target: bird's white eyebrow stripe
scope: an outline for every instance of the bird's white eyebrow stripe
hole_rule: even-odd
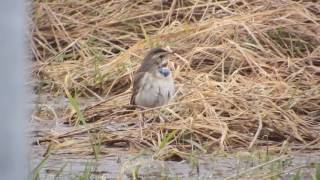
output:
[[[167,52],[161,52],[154,54],[153,57],[158,57],[162,55],[166,55],[170,53]]]
[[[150,50],[143,60],[139,68],[135,74],[135,78],[133,84],[133,90],[132,97],[130,103],[139,106],[143,106],[151,108],[159,106],[166,105],[170,100],[174,91],[174,81],[171,75],[170,68],[166,65],[171,61],[166,57],[172,52],[163,50],[158,48]],[[162,73],[162,68],[166,69]]]

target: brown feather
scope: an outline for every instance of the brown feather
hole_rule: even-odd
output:
[[[133,105],[135,105],[135,98],[139,91],[141,87],[140,82],[140,80],[144,77],[145,73],[146,72],[137,72],[134,77],[133,86],[132,95],[130,100],[130,104]]]
[[[143,86],[141,83],[141,80],[150,69],[156,62],[152,57],[156,54],[158,53],[162,53],[166,52],[169,53],[169,52],[161,48],[154,48],[150,50],[145,57],[142,62],[141,65],[137,71],[134,76],[133,85],[132,95],[130,101],[130,105],[136,105],[135,102],[135,98],[138,93]]]
[[[139,68],[137,72],[147,72],[151,66],[155,64],[156,62],[154,58],[152,58],[155,54],[162,53],[168,53],[169,55],[169,52],[161,48],[154,48],[150,50],[145,57],[142,62],[140,67]]]

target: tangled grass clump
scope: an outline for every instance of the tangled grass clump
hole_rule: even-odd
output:
[[[174,0],[162,4],[157,1],[143,0],[126,1],[98,0],[97,1],[43,2],[35,1],[33,10],[32,47],[34,58],[34,75],[39,82],[38,93],[46,93],[70,96],[95,97],[97,102],[92,105],[86,105],[78,112],[73,106],[59,117],[65,117],[66,122],[76,122],[80,114],[85,124],[75,127],[69,124],[69,131],[49,133],[40,138],[43,143],[49,141],[56,144],[57,149],[73,153],[92,153],[91,144],[98,139],[103,153],[112,153],[112,147],[120,144],[124,148],[151,149],[157,158],[165,158],[174,154],[182,156],[195,149],[207,153],[218,150],[231,151],[237,148],[251,149],[255,147],[267,147],[276,152],[282,151],[282,143],[289,140],[291,150],[317,150],[320,137],[320,3],[306,0],[299,1],[259,0],[210,1]],[[147,49],[155,46],[170,46],[176,52],[171,61],[177,92],[173,102],[164,107],[145,110],[127,111],[127,106],[130,98],[132,74],[138,67]],[[155,121],[139,126],[141,113],[145,112],[149,118],[155,116],[160,112],[166,122]]]

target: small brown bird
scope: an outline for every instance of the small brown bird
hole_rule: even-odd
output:
[[[167,55],[173,53],[168,51],[161,48],[152,48],[147,54],[142,63],[140,67],[134,76],[133,89],[132,95],[130,103],[132,105],[136,105],[144,107],[149,107],[149,108],[161,106],[167,104],[172,97],[174,93],[174,82],[170,70],[167,66],[168,62]]]

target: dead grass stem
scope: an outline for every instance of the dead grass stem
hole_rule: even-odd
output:
[[[34,75],[39,82],[48,82],[39,88],[39,93],[49,93],[57,95],[64,95],[64,78],[68,75],[71,81],[67,87],[70,92],[86,97],[95,97],[99,99],[95,105],[88,105],[82,108],[88,129],[71,127],[77,117],[74,112],[63,114],[67,122],[71,122],[69,130],[48,135],[41,137],[41,142],[52,141],[58,143],[64,152],[83,153],[91,153],[89,137],[85,135],[87,130],[99,133],[101,143],[106,147],[119,146],[135,148],[147,148],[161,155],[180,156],[195,149],[208,152],[219,150],[230,151],[236,148],[251,149],[255,147],[267,147],[275,151],[280,151],[282,142],[287,140],[291,145],[306,148],[303,144],[307,144],[319,138],[320,102],[320,3],[304,0],[300,1],[258,0],[251,1],[245,0],[207,2],[203,1],[179,0],[170,1],[160,6],[154,1],[143,0],[123,1],[106,0],[88,1],[73,1],[61,3],[54,1],[33,1],[32,51],[34,56]],[[132,75],[139,65],[147,49],[151,47],[169,45],[176,53],[171,59],[177,91],[174,101],[167,106],[142,111],[138,110],[132,112],[127,110],[131,88]],[[165,123],[153,121],[142,127],[134,126],[140,122],[138,115],[145,111],[149,118],[157,116],[159,110],[166,119]],[[110,153],[107,147],[100,152]]]

